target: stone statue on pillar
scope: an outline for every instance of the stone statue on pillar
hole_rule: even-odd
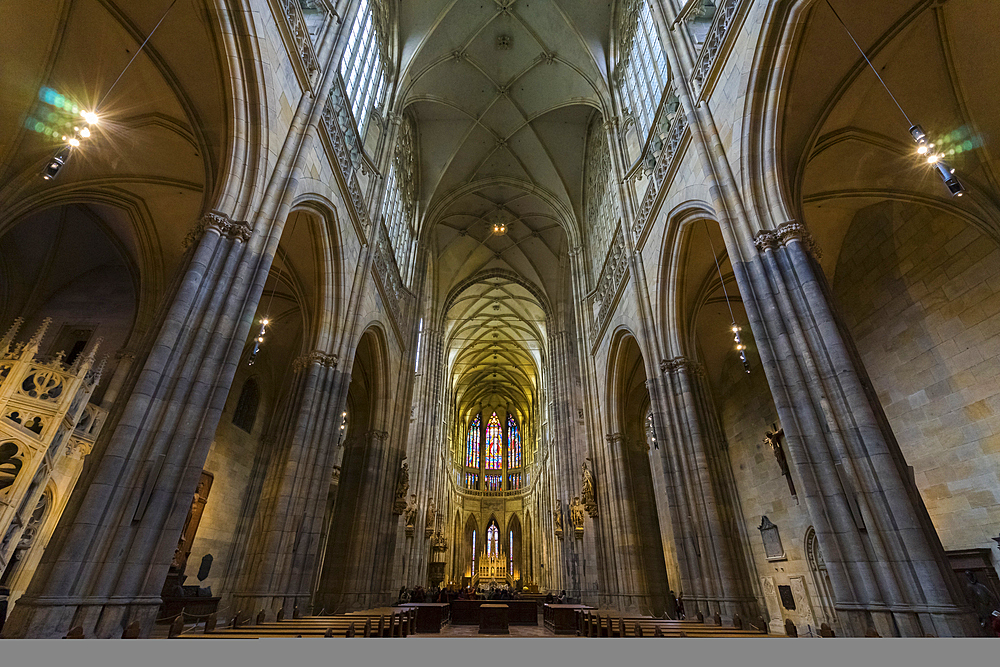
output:
[[[593,518],[598,517],[598,510],[596,501],[594,477],[587,467],[586,463],[582,463],[583,488],[582,497],[582,504],[589,515]]]
[[[555,528],[555,533],[558,538],[562,540],[563,530],[563,515],[560,500],[555,500],[555,509],[553,513],[553,517]]]
[[[433,497],[429,497],[427,508],[425,514],[425,537],[430,538],[434,531],[435,525],[435,506]]]
[[[409,532],[412,532],[416,520],[417,510],[416,494],[412,494],[409,502],[405,508],[405,514],[404,512],[406,526]]]
[[[409,489],[409,481],[408,464],[403,461],[399,474],[395,495],[395,500],[393,508],[393,513],[399,515],[403,514],[406,509],[406,496]]]
[[[582,536],[584,525],[584,504],[581,502],[579,497],[574,497],[570,507],[570,517],[577,536]]]
[[[794,499],[798,497],[797,496],[792,478],[791,478],[789,466],[785,453],[781,444],[780,439],[783,434],[783,429],[778,428],[772,424],[772,431],[767,431],[764,436],[764,443],[768,445],[774,454],[780,468],[782,474],[785,478],[790,492]]]

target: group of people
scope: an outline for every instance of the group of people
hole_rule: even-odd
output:
[[[479,586],[460,586],[454,583],[450,583],[444,586],[436,586],[426,589],[421,586],[409,588],[405,586],[401,587],[397,599],[397,604],[426,602],[449,603],[455,600],[513,600],[522,598],[520,591],[506,584],[487,587]],[[565,590],[561,596],[565,597]]]

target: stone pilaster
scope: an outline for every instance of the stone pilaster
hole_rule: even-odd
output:
[[[628,613],[636,613],[648,607],[639,579],[642,568],[633,502],[628,475],[629,463],[625,436],[619,432],[605,436],[606,444],[601,455],[596,457],[595,464],[596,490],[598,515],[594,522],[598,532],[598,541],[602,564],[601,598],[603,604]]]
[[[793,223],[760,233],[755,240],[759,255],[734,267],[743,293],[754,295],[756,308],[748,308],[752,327],[787,440],[788,454],[803,488],[799,492],[809,511],[831,580],[837,612],[845,635],[862,636],[871,625],[883,636],[954,636],[978,634],[974,615],[967,609],[959,586],[847,328],[833,301],[827,280],[809,248],[814,247],[803,225]]]
[[[308,607],[319,559],[327,500],[332,477],[345,380],[337,369],[337,356],[315,351],[297,358],[293,363],[294,376],[288,409],[294,412],[294,418],[287,422],[278,440],[278,449],[270,463],[243,573],[233,601],[235,608],[254,614],[263,608],[271,616],[284,607],[285,617],[291,617],[296,605],[303,613]]]
[[[388,432],[372,430],[346,440],[340,483],[319,585],[313,601],[315,610],[325,609],[328,614],[380,605],[388,601],[382,599],[394,552],[394,540],[399,518],[392,515],[396,484],[403,453],[390,450]]]
[[[653,418],[659,444],[659,473],[664,476],[671,505],[669,509],[681,578],[678,591],[683,591],[689,616],[701,609],[707,617],[717,612],[728,622],[736,612],[744,618],[755,618],[757,611],[735,516],[736,500],[731,478],[727,473],[728,460],[706,393],[703,367],[681,356],[660,363],[663,376],[659,394],[664,405]]]
[[[248,241],[248,225],[213,212],[202,222],[200,234],[186,258],[182,276],[159,322],[157,332],[117,424],[105,430],[85,466],[78,492],[71,497],[28,590],[19,600],[3,631],[6,637],[62,637],[72,626],[81,625],[87,637],[119,637],[126,624],[138,620],[145,634],[151,630],[160,602],[159,597],[187,511],[227,396],[259,296],[259,287],[270,265],[261,235]]]

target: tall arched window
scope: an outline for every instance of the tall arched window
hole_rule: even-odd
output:
[[[347,46],[342,59],[340,71],[352,109],[358,131],[364,138],[365,126],[373,106],[380,106],[384,99],[388,82],[385,72],[384,59],[384,46],[378,33],[378,21],[374,15],[369,0],[360,0],[360,6],[349,35]]]
[[[488,528],[487,535],[487,541],[488,555],[496,558],[499,554],[499,550],[498,546],[499,542],[499,531],[496,523],[491,523]]]
[[[664,51],[655,27],[649,3],[642,1],[635,16],[623,8],[619,20],[619,48],[622,55],[616,70],[616,81],[623,106],[631,111],[643,139],[649,134],[662,93],[669,81]]]
[[[508,415],[508,468],[520,468],[522,465],[522,457],[521,438],[518,426],[512,415]]]
[[[478,414],[470,425],[467,441],[466,460],[465,467],[474,468],[479,468],[480,462],[480,417]]]
[[[586,143],[585,184],[586,199],[584,210],[593,273],[596,279],[599,276],[619,218],[618,199],[616,195],[616,185],[613,176],[608,142],[601,115],[596,115],[589,125]]]
[[[502,467],[502,432],[500,419],[494,411],[487,425],[485,446],[486,445],[485,464],[486,470],[500,470]]]
[[[259,403],[260,396],[258,384],[254,378],[248,378],[244,384],[242,389],[234,412],[232,421],[234,425],[248,433],[251,433],[254,425]]]
[[[417,171],[415,126],[409,114],[404,114],[401,121],[396,147],[391,160],[387,188],[382,209],[382,220],[403,281],[408,283],[411,276],[411,256],[415,241],[412,225],[416,209],[416,199]]]

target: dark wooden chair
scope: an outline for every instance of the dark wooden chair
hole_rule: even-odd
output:
[[[255,624],[257,625],[261,625],[265,622],[266,618],[266,613],[264,609],[261,609],[256,617]]]
[[[282,606],[277,612],[276,616],[276,620],[279,622],[283,621],[285,617],[284,607]]]
[[[242,622],[242,610],[237,610],[236,614],[232,617],[231,628],[235,629],[240,627]]]
[[[737,629],[743,629],[743,621],[739,614],[734,614],[733,619],[733,627]]]
[[[784,624],[786,635],[790,637],[798,637],[797,629],[794,623],[790,619],[786,619]]]
[[[216,629],[217,625],[217,612],[213,612],[206,617],[205,628],[205,633],[207,634],[212,632]]]
[[[335,628],[331,627],[325,631],[324,636],[324,637],[329,638],[333,637],[334,635],[334,629]],[[352,622],[351,628],[353,628],[353,624]],[[346,635],[349,636],[353,636],[350,634]],[[350,628],[349,631],[350,633]]]
[[[356,635],[355,623],[353,621],[348,628],[345,637],[355,637]],[[330,632],[332,637],[332,628],[327,632]]]
[[[819,632],[820,637],[835,637],[835,634],[831,627],[825,622],[821,624]]]
[[[664,637],[662,630],[659,624],[654,627],[654,637]]]
[[[184,629],[183,612],[176,616],[170,625],[168,632],[168,638],[174,638],[180,636]]]
[[[714,624],[719,627],[723,626],[722,625],[722,621],[721,616],[719,612],[716,612],[713,617]]]
[[[642,628],[639,622],[635,622],[633,628],[634,628],[633,633],[635,637],[643,637],[643,633]]]
[[[700,623],[704,623],[705,619],[704,614],[699,610],[696,614],[696,620]]]
[[[301,618],[301,615],[299,609],[297,605],[296,604],[293,608],[293,619],[297,620]]]
[[[363,637],[372,637],[372,627],[371,618],[367,618],[365,626],[363,632]]]

